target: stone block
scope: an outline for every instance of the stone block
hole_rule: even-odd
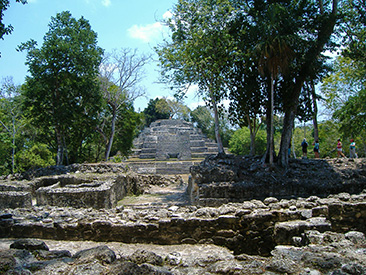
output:
[[[90,208],[100,209],[104,208],[108,209],[116,206],[118,201],[123,197],[123,187],[121,182],[111,179],[104,181],[78,181],[75,183],[70,184],[63,178],[59,178],[60,181],[57,182],[52,185],[44,187],[40,187],[36,192],[37,205],[48,205],[64,207],[87,208],[92,207]],[[51,178],[49,179],[52,183],[55,180]]]
[[[28,208],[32,206],[32,201],[31,192],[3,191],[1,192],[0,193],[0,209],[13,208]]]

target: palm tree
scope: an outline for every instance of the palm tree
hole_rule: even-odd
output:
[[[274,129],[273,125],[274,103],[274,83],[278,76],[280,72],[284,72],[288,67],[289,62],[293,52],[291,48],[288,43],[288,37],[279,35],[273,28],[272,30],[272,34],[274,30],[275,35],[269,35],[267,40],[263,42],[257,44],[256,49],[259,55],[258,63],[258,67],[259,71],[262,75],[270,75],[270,94],[269,98],[270,106],[270,117],[269,126],[267,123],[267,127],[269,127],[269,137],[267,140],[267,148],[266,155],[264,156],[264,160],[269,152],[269,162],[271,167],[273,166],[274,144]]]

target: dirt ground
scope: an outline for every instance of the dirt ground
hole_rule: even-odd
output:
[[[180,185],[173,184],[169,185],[154,185],[150,186],[148,190],[143,194],[138,196],[127,196],[117,203],[120,206],[144,206],[164,204],[169,205],[185,205],[189,204],[189,198],[187,194],[186,195],[186,190],[188,183],[189,174],[179,175],[182,177],[184,184]]]

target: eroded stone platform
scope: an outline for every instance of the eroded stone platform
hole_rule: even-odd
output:
[[[120,207],[100,210],[89,208],[54,207],[50,206],[10,209],[3,210],[0,216],[0,236],[10,238],[36,238],[74,241],[79,240],[87,240],[101,242],[114,241],[126,243],[151,243],[163,245],[196,244],[213,244],[226,247],[236,254],[246,253],[251,254],[269,255],[276,245],[297,245],[306,244],[306,239],[302,239],[305,231],[309,230],[342,232],[355,231],[366,233],[366,193],[355,195],[343,193],[325,198],[311,197],[305,199],[279,200],[272,198],[268,198],[264,201],[253,200],[242,203],[233,203],[215,207],[180,206],[170,205]]]
[[[19,208],[30,207],[35,204],[39,206],[46,205],[64,207],[107,209],[116,207],[118,202],[128,195],[139,195],[147,192],[150,186],[156,185],[171,184],[180,185],[182,181],[181,177],[177,176],[147,175],[140,175],[132,172],[124,173],[107,173],[103,174],[93,173],[80,173],[78,169],[76,173],[61,175],[39,177],[30,181],[24,180],[18,181],[16,180],[0,181],[0,188],[8,191],[1,191],[0,196],[1,200],[0,209],[9,208]]]
[[[170,119],[166,120],[159,120],[151,123],[150,127],[145,128],[139,136],[139,137],[134,140],[134,153],[132,157],[143,159],[165,160],[176,159],[183,161],[195,158],[203,158],[209,155],[216,154],[218,151],[216,143],[203,135],[201,130],[195,127],[192,123],[181,120],[175,120]]]
[[[287,169],[279,169],[271,170],[262,164],[259,157],[247,157],[228,155],[225,157],[212,156],[208,157],[198,165],[192,166],[190,171],[192,176],[189,183],[188,190],[192,204],[207,206],[218,206],[225,203],[234,202],[242,202],[247,200],[256,199],[262,200],[268,197],[274,197],[278,199],[285,199],[314,196],[325,197],[331,194],[336,194],[344,192],[355,194],[362,192],[366,187],[366,159],[291,159]]]

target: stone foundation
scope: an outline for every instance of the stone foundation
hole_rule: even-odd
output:
[[[46,205],[64,207],[87,208],[92,207],[90,208],[100,209],[104,208],[107,209],[115,207],[118,201],[124,197],[123,186],[125,183],[121,177],[114,179],[107,179],[103,181],[97,181],[99,180],[92,181],[77,179],[77,180],[71,177],[63,178],[58,177],[56,178],[51,178],[43,179],[44,182],[57,180],[57,183],[46,187],[41,187],[37,189],[36,194],[37,206]],[[72,183],[70,183],[70,179],[72,179]]]
[[[294,159],[290,160],[289,167],[285,170],[279,169],[272,171],[267,167],[262,165],[259,158],[253,158],[229,155],[223,158],[215,156],[208,157],[198,165],[192,166],[190,171],[192,175],[189,182],[188,191],[192,204],[206,206],[218,206],[225,203],[234,202],[242,202],[247,200],[256,199],[262,200],[268,197],[274,197],[278,199],[288,199],[293,198],[314,196],[325,197],[331,194],[336,194],[344,192],[355,194],[362,192],[366,187],[366,159],[346,160],[348,159],[310,160]]]
[[[116,241],[126,243],[181,244],[214,244],[227,247],[236,254],[258,254],[268,256],[276,245],[300,245],[307,242],[303,237],[303,233],[308,230],[315,230],[319,232],[332,231],[343,233],[350,231],[358,231],[366,233],[366,193],[358,195],[341,194],[329,196],[328,198],[311,197],[304,199],[291,200],[268,198],[263,202],[256,200],[240,203],[234,203],[223,205],[219,207],[180,207],[176,206],[140,208],[136,209],[130,207],[101,210],[51,207],[34,207],[23,209],[6,209],[0,217],[0,236],[11,238],[36,238],[62,240]]]
[[[61,207],[66,207],[104,209],[108,209],[116,207],[118,202],[126,195],[138,195],[142,194],[152,185],[160,185],[170,183],[181,184],[182,179],[178,177],[155,175],[141,175],[130,172],[122,174],[107,173],[102,175],[97,175],[93,173],[86,173],[82,174],[78,173],[66,175],[48,176],[41,177],[30,181],[6,181],[0,183],[1,190],[14,190],[12,191],[1,191],[0,196],[1,200],[0,205],[0,209],[28,207],[32,206],[32,199],[38,206],[47,205]]]
[[[14,182],[0,182],[0,210],[5,208],[9,208],[28,207],[32,206],[32,196],[34,189],[32,186],[25,182],[19,181]]]

